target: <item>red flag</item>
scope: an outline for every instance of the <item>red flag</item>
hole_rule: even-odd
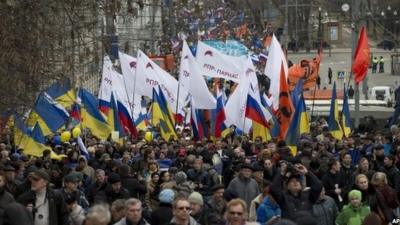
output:
[[[354,74],[355,83],[358,84],[366,77],[369,66],[370,60],[370,49],[369,47],[367,35],[365,27],[362,27],[360,31],[360,35],[358,40],[357,47],[355,52],[353,65],[352,67],[352,71]]]
[[[289,85],[288,85],[286,76],[284,70],[283,65],[281,66],[280,83],[279,105],[279,109],[275,112],[278,122],[280,126],[279,137],[280,140],[285,140],[287,131],[289,127],[294,110],[293,104],[292,104],[289,92]]]

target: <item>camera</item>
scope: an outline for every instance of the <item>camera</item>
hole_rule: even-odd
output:
[[[297,172],[297,170],[295,168],[293,163],[291,162],[289,162],[285,160],[282,160],[278,163],[280,163],[280,165],[284,163],[285,164],[287,165],[287,169],[286,174],[288,173],[292,174],[296,174]]]

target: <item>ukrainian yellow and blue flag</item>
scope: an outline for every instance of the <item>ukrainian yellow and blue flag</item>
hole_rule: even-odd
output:
[[[135,122],[136,126],[137,129],[142,131],[146,131],[149,124],[149,121],[147,113],[140,113],[138,117]]]
[[[71,86],[71,82],[68,78],[62,81],[58,81],[52,84],[46,91],[46,93],[58,103],[61,105],[65,108],[69,108],[74,104],[76,100],[76,96],[74,88]]]
[[[80,112],[81,122],[83,127],[90,129],[92,134],[96,137],[102,140],[107,140],[111,132],[111,128],[102,114],[98,109],[97,104],[97,100],[91,93],[84,89],[80,89],[78,95],[81,103]]]
[[[14,145],[18,147],[23,149],[27,140],[31,133],[31,132],[25,125],[22,119],[18,115],[14,115]]]
[[[348,97],[346,89],[346,86],[344,89],[344,96],[342,108],[342,118],[341,123],[343,131],[343,133],[345,137],[349,137],[351,132],[351,122],[349,106],[348,101]]]
[[[291,150],[292,155],[295,156],[297,155],[297,147],[300,136],[304,133],[309,133],[310,131],[310,126],[309,119],[305,102],[303,95],[301,93],[299,99],[297,99],[297,104],[295,109],[295,113],[292,120],[287,133],[286,139],[286,143],[287,145]]]
[[[330,114],[328,120],[328,127],[330,132],[335,139],[340,140],[343,138],[343,132],[340,125],[339,118],[338,106],[336,94],[336,82],[334,82],[332,93],[330,110]]]
[[[36,156],[34,157],[39,157],[43,156],[43,152],[48,149],[51,153],[50,156],[52,159],[61,160],[66,155],[59,155],[52,151],[50,147],[45,145],[45,139],[41,130],[40,125],[36,123],[30,135],[27,136],[23,147],[23,153],[27,155]]]
[[[69,118],[69,114],[64,107],[54,101],[49,95],[43,92],[37,97],[34,107],[29,116],[27,124],[33,127],[37,122],[40,126],[45,136],[56,133],[59,129],[67,123]]]
[[[111,98],[110,103],[111,107],[108,111],[107,119],[107,123],[108,123],[111,129],[111,131],[118,132],[118,136],[119,136],[118,140],[113,140],[116,141],[122,144],[122,140],[121,137],[125,136],[125,133],[121,124],[120,118],[119,117],[117,101],[116,100],[113,93],[111,93]]]
[[[171,111],[168,106],[168,104],[163,96],[162,90],[161,90],[159,86],[159,95],[153,87],[153,93],[152,114],[152,119],[151,121],[153,126],[159,126],[161,135],[164,140],[168,141],[172,139],[177,139],[177,135],[174,128],[173,119]]]

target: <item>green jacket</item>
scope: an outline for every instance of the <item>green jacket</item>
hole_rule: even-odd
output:
[[[355,208],[349,204],[344,206],[342,210],[338,215],[336,219],[336,224],[341,225],[361,225],[363,221],[363,220],[370,212],[370,208],[367,206],[361,205],[360,207],[356,208]]]

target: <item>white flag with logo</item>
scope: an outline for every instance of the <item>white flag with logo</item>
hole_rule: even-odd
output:
[[[273,35],[269,51],[268,58],[265,68],[264,74],[269,77],[270,81],[270,87],[269,92],[271,96],[273,104],[273,109],[276,110],[279,108],[280,80],[280,76],[282,65],[285,73],[286,77],[288,76],[288,67],[285,55],[278,40],[276,39],[275,35]]]
[[[178,81],[167,72],[160,67],[153,61],[144,53],[139,49],[137,58],[136,79],[137,84],[135,90],[137,94],[143,95],[152,98],[152,92],[153,88],[158,89],[158,85],[160,86],[173,112],[176,113],[178,86]],[[184,89],[179,95],[179,104],[178,113],[183,115],[182,107],[184,106],[184,101],[187,94]]]
[[[200,71],[203,76],[215,77],[216,78],[222,78],[233,81],[237,83],[241,80],[241,76],[243,73],[243,69],[245,65],[246,61],[246,56],[235,57],[224,54],[218,50],[200,41],[198,41],[196,53],[196,60],[199,65]]]
[[[111,61],[109,57],[107,56],[105,56],[103,62],[102,78],[98,96],[99,101],[110,102],[111,98],[111,94],[113,90],[112,84],[113,78],[113,66]]]
[[[134,92],[135,94],[135,89],[136,81],[135,83],[136,70],[137,60],[136,58],[121,52],[119,52],[119,56],[121,65],[121,68],[125,85],[126,91],[127,89],[128,97],[130,102],[133,102]]]
[[[180,73],[180,80],[181,90],[186,90],[190,95],[192,99],[192,106],[198,109],[216,109],[216,100],[209,90],[206,83],[204,77],[200,73],[198,65],[193,56],[185,40],[183,46],[181,58]]]

